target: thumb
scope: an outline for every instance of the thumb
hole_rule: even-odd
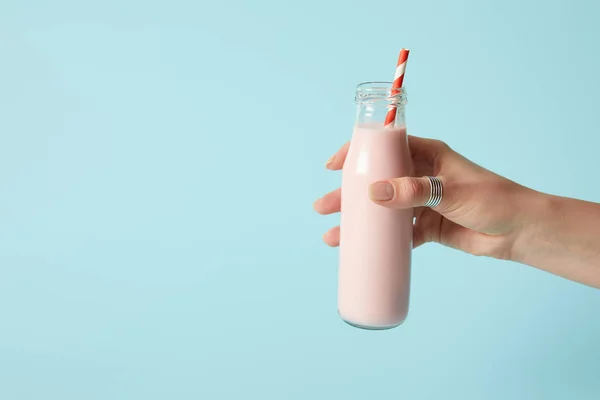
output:
[[[405,209],[423,206],[427,203],[432,192],[431,181],[426,177],[403,177],[389,180],[378,181],[370,185],[369,191],[369,195],[372,201],[380,205],[391,208],[400,209]],[[444,207],[444,200],[442,197],[442,202],[433,209],[441,212]],[[443,187],[443,179],[438,177],[442,182]]]

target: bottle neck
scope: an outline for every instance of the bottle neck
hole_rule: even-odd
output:
[[[380,125],[384,125],[389,112],[395,115],[393,127],[403,127],[406,125],[405,116],[405,106],[407,102],[406,92],[404,88],[396,89],[392,89],[392,82],[369,82],[358,85],[356,91],[355,100],[357,107],[356,124]]]
[[[357,107],[356,119],[355,120],[356,124],[377,125],[384,125],[387,116],[389,112],[395,112],[395,117],[393,125],[395,127],[406,127],[405,110],[404,106],[392,107],[394,106],[374,106],[370,104],[358,104]]]

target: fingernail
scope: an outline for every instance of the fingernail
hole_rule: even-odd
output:
[[[314,201],[313,203],[313,207],[315,210],[318,205],[321,199],[318,199]]]
[[[391,200],[394,196],[394,187],[390,183],[382,181],[383,182],[379,182],[373,183],[370,187],[370,195],[371,199],[378,201],[386,201]]]
[[[326,167],[329,167],[333,162],[335,160],[335,156],[332,156],[326,163]]]

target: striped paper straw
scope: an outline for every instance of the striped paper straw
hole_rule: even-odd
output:
[[[396,70],[392,86],[391,95],[395,95],[399,93],[399,89],[402,87],[405,73],[406,65],[409,54],[409,49],[401,49],[399,56]],[[397,108],[394,106],[391,107],[386,116],[385,123],[385,127],[393,127],[395,122]]]

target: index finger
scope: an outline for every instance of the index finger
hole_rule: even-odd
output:
[[[338,170],[342,169],[345,160],[347,155],[350,144],[350,142],[346,142],[326,163],[326,168],[333,170]]]

